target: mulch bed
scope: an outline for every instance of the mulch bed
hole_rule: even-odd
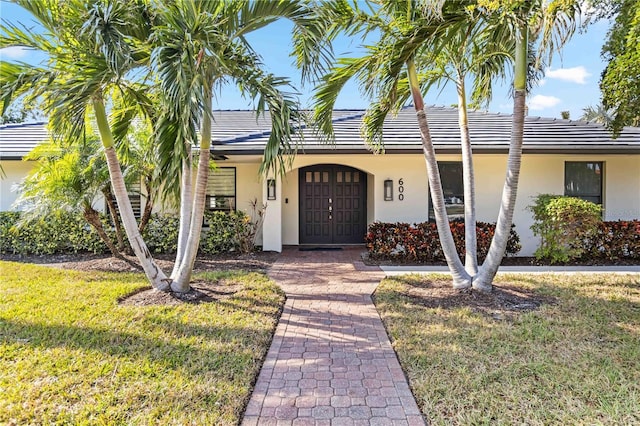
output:
[[[129,262],[107,255],[83,254],[35,255],[24,256],[4,254],[0,256],[0,260],[38,264],[73,270],[86,271],[131,272],[141,271],[135,256],[125,256]],[[272,252],[256,252],[247,254],[198,255],[194,267],[194,272],[209,271],[243,270],[250,271],[266,271],[278,257],[280,253]],[[170,272],[173,266],[175,255],[154,255],[154,259],[165,272]]]
[[[191,288],[188,292],[180,293],[158,291],[154,289],[145,289],[127,296],[119,301],[122,305],[140,306],[194,304],[213,302],[226,299],[242,289],[243,285],[223,280],[219,282],[212,282],[193,278],[190,284]],[[0,255],[0,260],[38,264],[64,269],[83,271],[127,272],[138,272],[142,271],[135,256],[126,256],[127,261],[106,255],[82,254],[61,254],[57,255],[26,256],[14,255]],[[275,262],[280,254],[275,252],[257,252],[248,254],[198,255],[194,267],[194,272],[239,270],[264,272]],[[157,255],[153,257],[160,267],[168,274],[173,267],[174,255]]]
[[[501,266],[633,266],[640,265],[640,260],[635,259],[619,259],[614,262],[597,259],[593,260],[580,260],[567,263],[556,263],[552,265],[548,262],[541,261],[533,257],[527,257],[518,256],[514,257],[505,257],[502,259]],[[393,266],[393,265],[414,266],[428,266],[432,265],[441,266],[447,266],[446,262],[427,262],[405,261],[401,259],[392,259],[394,260],[370,258],[367,254],[363,258],[364,263],[368,265]]]
[[[232,296],[244,287],[240,284],[235,284],[224,281],[218,282],[211,282],[203,280],[192,280],[190,284],[191,288],[188,292],[184,293],[165,292],[152,289],[145,289],[127,296],[119,301],[121,305],[137,306],[166,305],[194,304],[205,303],[223,300]]]
[[[437,280],[406,278],[402,281],[409,287],[403,294],[410,298],[412,302],[430,308],[452,309],[466,307],[483,314],[496,320],[512,319],[519,313],[537,310],[544,304],[552,304],[556,302],[553,297],[543,296],[529,289],[507,284],[494,285],[492,293],[487,293],[469,289],[459,290],[453,288],[450,280]]]

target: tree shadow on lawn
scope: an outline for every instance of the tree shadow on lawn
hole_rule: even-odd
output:
[[[0,319],[0,344],[11,345],[17,344],[46,349],[55,348],[97,351],[109,356],[144,359],[156,365],[161,369],[181,369],[195,378],[208,370],[223,370],[227,376],[229,373],[245,375],[246,359],[250,358],[258,362],[261,354],[256,346],[269,341],[272,335],[267,331],[261,331],[247,327],[231,327],[199,326],[169,321],[152,316],[145,320],[145,328],[149,324],[160,327],[163,336],[169,335],[174,340],[179,340],[184,342],[170,342],[165,338],[145,337],[143,330],[138,334],[106,330],[96,328],[57,324],[40,324]],[[243,346],[238,345],[239,339],[248,343]],[[206,349],[198,346],[210,346],[216,349]],[[188,343],[192,338],[194,343]]]
[[[535,300],[552,300],[535,310],[513,312],[507,317],[498,317],[473,308],[478,305],[466,295],[452,295],[453,303],[442,303],[438,295],[430,300],[431,284],[425,278],[405,277],[396,279],[407,286],[380,286],[375,298],[389,333],[424,414],[435,423],[457,418],[464,424],[491,418],[497,423],[547,423],[570,424],[575,422],[625,424],[639,412],[640,407],[635,396],[640,388],[640,282],[632,277],[566,276],[562,277],[502,276],[497,286],[531,294]]]

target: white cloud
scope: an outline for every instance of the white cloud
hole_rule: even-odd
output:
[[[579,84],[587,84],[586,78],[592,75],[588,72],[584,66],[576,66],[578,67],[566,68],[562,68],[555,70],[548,68],[547,69],[544,75],[548,78],[571,82]]]
[[[21,59],[28,55],[30,49],[20,46],[13,46],[0,49],[0,57],[4,59]]]
[[[544,86],[546,83],[546,79],[540,79],[542,80],[538,81],[537,86],[540,87]]]
[[[541,110],[553,107],[561,103],[561,99],[553,96],[535,95],[530,99],[529,104],[529,108],[532,110]]]

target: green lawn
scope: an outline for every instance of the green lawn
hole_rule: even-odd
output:
[[[117,299],[147,285],[141,274],[72,272],[18,263],[0,262],[0,424],[233,424],[238,422],[274,330],[284,299],[280,290],[263,275],[254,273],[225,273],[225,284],[243,283],[243,289],[230,298],[216,302],[175,306],[120,306]],[[217,279],[215,274],[208,273],[204,278]]]
[[[433,424],[500,424],[557,425],[580,424],[640,424],[640,278],[636,276],[514,276],[500,277],[497,282],[509,282],[557,299],[555,304],[548,304],[536,311],[518,314],[515,318],[498,320],[465,308],[446,309],[425,307],[406,296],[409,286],[425,286],[428,279],[415,277],[386,279],[376,291],[375,300],[424,415]]]

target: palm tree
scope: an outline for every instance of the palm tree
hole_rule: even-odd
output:
[[[47,215],[55,211],[65,211],[73,213],[81,213],[88,224],[93,227],[115,257],[126,260],[121,253],[120,249],[116,247],[104,228],[99,213],[93,205],[98,195],[110,187],[108,170],[100,149],[100,142],[95,138],[91,137],[77,143],[65,143],[65,141],[49,141],[38,146],[24,158],[37,163],[20,185],[20,196],[16,202],[26,212],[24,218]]]
[[[607,127],[610,127],[613,120],[613,110],[605,108],[603,104],[601,103],[593,107],[590,105],[583,109],[583,114],[580,118],[581,120],[593,122],[601,124]]]
[[[0,27],[0,47],[23,46],[45,52],[48,56],[47,62],[42,66],[1,62],[0,89],[4,108],[8,107],[12,99],[25,94],[33,98],[42,98],[44,108],[50,119],[49,124],[55,137],[74,140],[83,135],[89,112],[94,115],[107,164],[113,190],[128,239],[150,282],[156,289],[167,290],[170,286],[170,280],[156,264],[139,233],[116,152],[116,144],[111,130],[105,105],[115,90],[125,93],[132,93],[132,71],[148,61],[148,50],[144,47],[152,25],[142,2],[71,0],[64,2],[51,2],[44,0],[16,0],[15,2],[31,13],[44,30],[42,34],[5,22]]]
[[[247,43],[245,36],[248,32],[261,28],[279,18],[291,19],[297,32],[305,36],[305,44],[296,45],[300,52],[307,52],[304,64],[317,60],[317,56],[308,46],[318,32],[313,19],[313,10],[294,0],[273,2],[238,1],[234,2],[203,2],[181,1],[158,7],[157,11],[161,24],[155,31],[158,46],[153,53],[153,67],[160,79],[165,108],[157,126],[161,152],[171,152],[181,159],[181,163],[169,161],[170,155],[163,155],[162,167],[168,175],[181,176],[181,213],[178,247],[171,288],[175,291],[188,291],[191,273],[199,245],[209,169],[213,115],[211,108],[216,86],[229,81],[235,82],[245,95],[256,100],[256,108],[258,115],[268,109],[272,125],[270,138],[264,153],[261,169],[263,173],[282,173],[291,159],[285,156],[296,151],[291,144],[292,127],[300,118],[294,98],[279,89],[288,86],[288,80],[264,73],[260,59]],[[191,150],[197,146],[199,152],[195,183],[191,188]]]
[[[524,118],[524,104],[527,86],[529,32],[542,36],[541,51],[546,52],[562,44],[573,30],[572,24],[578,5],[573,2],[513,2],[469,1],[462,8],[459,2],[419,1],[398,2],[382,1],[374,16],[354,7],[339,10],[330,7],[327,13],[338,26],[359,22],[369,30],[373,26],[381,32],[380,42],[368,48],[368,54],[361,58],[343,59],[326,75],[316,94],[315,118],[319,121],[321,130],[331,137],[330,113],[340,90],[348,80],[355,77],[359,80],[364,93],[377,97],[365,115],[363,131],[368,142],[375,147],[382,147],[382,126],[387,115],[398,110],[410,97],[413,101],[421,134],[433,207],[440,240],[456,288],[472,287],[488,292],[504,252],[511,227],[519,174]],[[510,44],[513,48],[514,64],[514,121],[505,184],[496,230],[487,259],[475,275],[473,253],[468,253],[467,271],[457,255],[447,218],[437,162],[421,93],[444,76],[432,64],[443,61],[457,69],[452,78],[457,82],[459,95],[464,95],[464,80],[457,75],[469,71],[477,78],[477,96],[490,94],[490,79],[504,72],[504,53],[497,62],[491,54],[501,51],[495,47]],[[464,128],[466,124],[465,98],[459,119],[462,128],[464,162],[466,166],[465,193],[472,197],[472,170],[470,145]],[[467,236],[476,232],[471,227],[474,212],[466,211],[468,222]],[[538,28],[529,27],[530,22],[540,24]],[[561,22],[560,32],[552,25]],[[466,246],[472,250],[475,245],[471,242]],[[464,52],[458,56],[456,48]],[[467,41],[472,34],[475,40]]]
[[[18,0],[46,29],[45,37],[10,24],[1,26],[0,46],[21,45],[48,52],[49,60],[45,68],[2,62],[0,92],[6,108],[12,98],[28,92],[34,97],[43,96],[54,132],[70,137],[83,133],[88,110],[93,111],[109,168],[113,188],[128,238],[152,285],[159,290],[187,291],[200,236],[208,176],[212,118],[211,104],[215,86],[230,80],[236,82],[247,96],[256,99],[258,114],[268,109],[272,120],[272,133],[263,157],[262,173],[283,172],[288,155],[296,151],[290,142],[293,123],[299,119],[295,101],[278,89],[289,81],[262,72],[259,58],[247,43],[245,34],[283,17],[292,20],[301,41],[294,48],[304,59],[301,63],[306,65],[322,60],[321,50],[314,46],[313,39],[322,35],[315,26],[312,9],[296,1],[254,2],[248,0],[229,2],[202,2],[180,1],[165,5],[161,3],[75,0],[50,6],[46,0]],[[161,169],[165,176],[182,176],[180,235],[175,269],[170,278],[156,265],[137,228],[116,150],[136,113],[125,112],[111,128],[106,105],[121,99],[133,101],[153,124],[157,133]],[[160,80],[161,103],[154,109],[143,82]],[[190,188],[191,146],[198,146],[200,152],[194,188]],[[148,80],[140,73],[154,72]],[[166,187],[171,188],[173,182],[169,179]]]

